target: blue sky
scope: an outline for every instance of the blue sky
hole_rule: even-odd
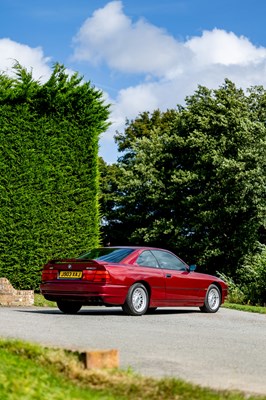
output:
[[[77,71],[94,85],[103,90],[107,102],[111,103],[111,128],[100,138],[100,154],[108,163],[115,162],[118,155],[113,135],[116,130],[123,131],[125,118],[134,119],[141,111],[166,110],[184,102],[184,98],[194,92],[199,84],[212,88],[218,88],[227,77],[244,89],[254,85],[262,85],[266,88],[266,43],[265,26],[266,0],[118,0],[110,1],[98,0],[0,0],[0,70],[11,73],[11,67],[15,59],[32,71],[35,78],[45,81],[51,72],[52,63],[61,62],[70,72]]]

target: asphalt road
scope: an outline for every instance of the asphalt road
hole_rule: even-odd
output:
[[[120,308],[84,308],[76,315],[65,315],[55,308],[10,308],[0,307],[0,336],[18,338],[51,346],[58,346],[70,349],[119,349],[120,365],[123,368],[131,367],[136,371],[146,375],[158,377],[169,376],[180,378],[205,386],[223,389],[238,389],[248,392],[266,395],[266,315],[247,313],[225,309],[221,309],[215,314],[203,314],[195,308],[185,309],[159,309],[152,315],[147,315],[140,317],[124,316]]]

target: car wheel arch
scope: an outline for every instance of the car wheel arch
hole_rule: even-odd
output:
[[[222,289],[218,282],[214,281],[214,282],[209,283],[205,296],[203,305],[199,307],[202,312],[207,313],[214,313],[218,311],[222,302]],[[212,295],[210,299],[213,301],[214,299],[213,307],[209,302],[209,293],[214,290],[218,290],[216,291],[219,292],[219,297],[216,297],[214,292],[214,297],[212,293]]]
[[[205,289],[206,291],[206,293],[211,285],[217,286],[216,287],[219,289],[221,297],[222,295],[222,288],[220,284],[218,283],[220,282],[213,281],[211,282],[209,282],[207,288]]]
[[[152,294],[152,289],[149,283],[145,281],[141,280],[134,283],[139,283],[143,285],[144,285],[148,293],[149,299],[149,309],[150,307],[151,300]]]
[[[145,281],[141,280],[137,280],[129,286],[127,296],[125,302],[122,306],[123,311],[128,315],[142,315],[146,313],[149,307],[150,299],[151,288],[150,287]],[[135,292],[137,297],[133,300],[134,296],[135,298],[134,294]],[[139,304],[142,309],[138,309]]]
[[[152,293],[151,287],[148,282],[141,280],[135,282],[133,283],[138,283],[144,285],[148,293],[150,299],[151,295],[151,291]]]
[[[222,295],[222,287],[221,286],[218,282],[214,281],[216,282],[212,282],[211,284],[216,286],[219,290],[220,292],[221,297]]]

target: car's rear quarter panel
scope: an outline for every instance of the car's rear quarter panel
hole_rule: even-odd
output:
[[[153,306],[159,302],[165,300],[165,290],[164,275],[162,270],[158,268],[141,267],[135,264],[133,265],[111,265],[107,268],[112,278],[111,282],[114,282],[114,288],[115,290],[123,292],[123,304],[126,298],[129,288],[136,282],[141,282],[147,287],[150,297],[150,305]]]

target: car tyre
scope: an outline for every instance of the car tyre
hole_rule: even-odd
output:
[[[64,301],[57,301],[57,305],[60,311],[61,311],[66,314],[75,314],[80,310],[82,306],[83,305],[78,302]]]
[[[204,305],[200,307],[200,309],[202,312],[209,313],[214,313],[218,311],[220,307],[221,303],[221,293],[219,289],[216,285],[212,284],[211,284],[208,289],[205,298]]]
[[[123,306],[122,307],[123,311],[128,315],[136,316],[140,316],[146,313],[148,309],[149,303],[149,297],[148,292],[146,288],[143,284],[139,283],[134,283],[130,288],[128,292],[126,300]]]

